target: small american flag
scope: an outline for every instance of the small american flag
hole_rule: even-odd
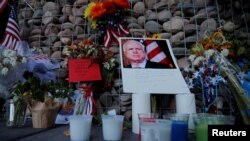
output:
[[[11,49],[16,50],[19,45],[19,41],[21,40],[19,32],[19,27],[17,21],[17,13],[16,15],[17,10],[16,6],[13,4],[14,5],[10,6],[11,8],[7,24],[5,34],[2,41],[0,43],[1,43],[3,47],[4,46]]]
[[[8,0],[0,0],[0,13],[4,10],[8,3]]]
[[[29,58],[33,60],[50,60],[48,56],[44,54],[32,54]]]

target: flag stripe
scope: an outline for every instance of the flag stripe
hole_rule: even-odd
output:
[[[158,55],[159,53],[163,53],[162,55],[164,55],[161,57],[166,57],[165,54],[164,54],[159,47],[157,47],[153,49],[152,48],[150,52],[147,52],[147,55],[149,59],[151,59]]]
[[[8,3],[8,0],[1,0],[0,5],[0,14],[2,12]]]
[[[49,59],[47,55],[41,54],[34,54],[30,56],[30,59],[38,60],[43,59]]]
[[[146,49],[147,53],[147,56],[148,60],[153,61],[151,62],[156,62],[164,64],[168,64],[170,63],[169,60],[168,60],[166,55],[159,46],[156,41],[150,40],[145,40]]]
[[[111,37],[110,32],[107,28],[106,33],[104,39],[104,46],[107,47],[108,47],[111,41]]]
[[[146,47],[147,51],[147,52],[151,52],[154,48],[158,48],[158,44],[155,42],[147,40],[146,42],[145,40],[146,45],[147,49]]]
[[[156,54],[149,60],[156,62],[160,62],[165,59],[166,59],[166,57],[164,53],[162,52]]]
[[[15,37],[16,38],[20,40],[19,30],[18,26],[14,20],[13,19],[9,19],[9,24],[8,22],[6,31],[8,31],[8,32],[13,34]]]

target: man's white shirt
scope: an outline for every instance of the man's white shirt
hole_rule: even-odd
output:
[[[133,63],[131,64],[132,68],[145,68],[147,60],[145,58],[144,61],[142,63],[138,64]]]

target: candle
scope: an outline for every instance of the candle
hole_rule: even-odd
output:
[[[169,114],[164,115],[164,118],[168,119],[172,121],[171,140],[172,141],[188,141],[188,130],[189,118],[189,114],[172,113],[167,113]]]
[[[117,141],[121,140],[123,128],[123,122],[124,116],[120,115],[102,115],[102,124],[103,136],[104,140],[110,140]]]
[[[91,128],[92,122],[92,115],[73,115],[69,118],[70,124],[70,135],[71,141],[88,141],[90,137]]]
[[[141,122],[140,129],[140,134],[141,132],[140,139],[142,141],[154,141],[156,140],[156,136],[155,129],[156,131],[155,127],[155,123],[145,122]]]
[[[195,127],[196,141],[207,141],[208,139],[208,125],[228,125],[226,124],[232,125],[234,124],[235,118],[234,116],[226,115],[209,114],[207,113],[195,113],[197,114],[193,114],[193,118],[195,125]]]
[[[156,121],[154,122],[141,122],[141,141],[170,141],[171,137],[171,131],[172,121],[168,120],[160,119],[156,119]]]
[[[206,124],[198,124],[200,125],[196,125],[195,129],[196,133],[196,141],[208,141],[208,125]]]
[[[180,121],[173,121],[172,126],[171,141],[188,141],[188,122]]]
[[[156,113],[140,113],[138,114],[139,122],[139,131],[138,138],[140,141],[141,137],[141,129],[140,131],[141,128],[140,127],[143,121],[144,122],[155,122],[158,117],[158,114]]]
[[[156,127],[155,125],[156,131],[156,133],[157,141],[170,141],[171,139],[171,135],[172,137],[171,133],[172,129],[172,122],[171,120],[159,119],[156,122]]]

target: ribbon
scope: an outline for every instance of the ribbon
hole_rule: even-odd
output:
[[[96,111],[96,103],[93,97],[93,89],[91,87],[87,86],[81,86],[78,88],[82,88],[84,91],[83,98],[86,99],[86,103],[84,107],[84,114],[89,115],[93,115]]]
[[[121,37],[123,35],[128,35],[129,33],[129,31],[123,27],[123,25],[119,23],[117,28],[116,30],[111,28],[106,29],[106,30],[104,38],[104,45],[105,47],[109,47],[112,40],[113,40],[117,43],[119,43],[119,37]]]

